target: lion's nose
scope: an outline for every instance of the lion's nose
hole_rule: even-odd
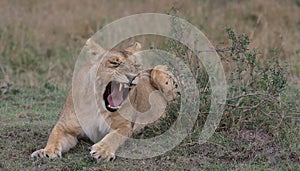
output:
[[[137,84],[135,79],[137,75],[133,74],[126,74],[126,76],[129,81],[129,85],[132,85]]]

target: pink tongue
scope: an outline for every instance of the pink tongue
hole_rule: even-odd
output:
[[[115,107],[120,106],[123,101],[123,92],[121,91],[119,91],[118,86],[112,86],[114,87],[111,94],[108,97],[108,101],[110,106]]]

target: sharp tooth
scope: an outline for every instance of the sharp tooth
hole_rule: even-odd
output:
[[[122,89],[123,85],[124,84],[120,83],[119,90],[120,92]]]
[[[112,109],[116,109],[116,108],[110,105],[107,106]]]
[[[120,109],[121,107],[121,105],[119,106],[114,107],[110,105],[108,105],[109,108],[114,109]]]

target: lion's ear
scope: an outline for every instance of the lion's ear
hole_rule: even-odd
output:
[[[151,69],[149,70],[150,76],[150,83],[154,88],[158,90],[159,88],[157,80],[158,75],[160,71],[155,69]]]
[[[133,54],[141,49],[141,47],[142,47],[140,43],[136,42],[131,46],[127,47],[124,51],[125,51],[130,54]]]
[[[167,66],[165,65],[158,65],[156,66],[152,69],[150,71],[150,82],[153,87],[157,89],[161,89],[162,88],[161,85],[163,80],[161,80],[161,75],[165,73],[167,73]]]
[[[89,53],[91,57],[96,57],[96,58],[101,56],[102,55],[106,52],[105,49],[104,49],[91,38],[87,40],[86,45],[88,49],[88,53]]]

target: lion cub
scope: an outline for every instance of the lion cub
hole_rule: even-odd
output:
[[[147,124],[152,123],[157,119],[165,116],[164,109],[168,103],[176,98],[177,93],[176,84],[173,78],[165,66],[159,65],[152,69],[141,71],[137,65],[132,59],[132,55],[140,50],[141,46],[138,42],[122,51],[111,50],[107,52],[90,38],[85,45],[88,50],[88,54],[93,59],[98,59],[104,54],[106,55],[100,60],[94,60],[81,68],[76,74],[75,79],[73,79],[73,86],[69,93],[59,119],[57,123],[54,127],[49,137],[46,147],[32,153],[31,158],[46,157],[50,158],[61,157],[63,152],[66,152],[77,144],[79,137],[87,137],[95,143],[91,148],[90,155],[96,159],[113,160],[117,149],[134,133],[142,130]]]

